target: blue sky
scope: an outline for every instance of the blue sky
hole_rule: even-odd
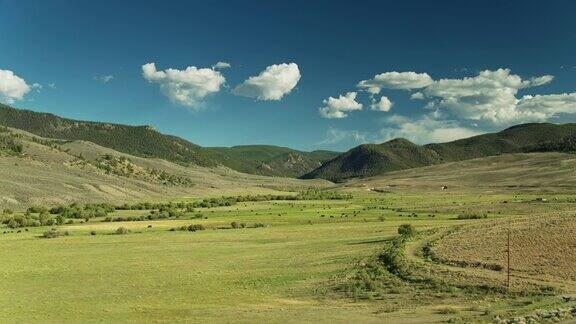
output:
[[[204,146],[228,146],[246,144],[275,144],[305,150],[324,149],[345,150],[362,142],[379,142],[399,136],[421,143],[443,141],[501,129],[517,123],[537,121],[576,122],[576,1],[372,1],[132,1],[0,0],[0,99],[16,107],[48,112],[75,119],[103,121],[135,125],[152,125],[162,132],[177,135]],[[154,69],[143,75],[142,65],[154,63]],[[211,68],[218,62],[230,63],[230,68]]]

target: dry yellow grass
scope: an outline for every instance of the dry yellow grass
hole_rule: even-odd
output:
[[[465,261],[471,263],[480,262],[486,264],[499,264],[506,270],[507,258],[507,232],[510,228],[511,269],[514,275],[537,278],[546,277],[554,277],[571,281],[576,280],[576,213],[555,213],[526,216],[495,220],[485,224],[465,227],[445,237],[436,244],[435,251],[442,259]]]

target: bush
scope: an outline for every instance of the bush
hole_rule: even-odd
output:
[[[414,226],[410,224],[403,224],[398,227],[398,234],[404,236],[410,236],[415,235],[417,231],[416,230]]]
[[[477,214],[461,214],[457,216],[458,221],[459,220],[474,219],[478,219],[487,218],[487,215],[485,214],[481,215]]]
[[[92,235],[97,235],[97,232],[93,230],[89,233]]]
[[[200,224],[191,224],[193,225],[189,225],[187,228],[188,231],[193,231],[206,230],[206,227],[204,225]]]
[[[45,231],[42,236],[45,238],[56,238],[62,236],[67,236],[71,234],[67,231],[62,232],[55,229],[50,229],[52,230]]]
[[[130,233],[129,232],[129,230],[127,228],[123,227],[118,227],[115,233],[116,234],[122,235]]]

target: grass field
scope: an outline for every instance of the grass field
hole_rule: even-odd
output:
[[[1,322],[188,322],[192,321],[245,322],[390,322],[492,321],[495,316],[506,318],[562,307],[574,306],[574,301],[565,302],[559,297],[575,294],[574,269],[565,263],[561,272],[553,262],[534,263],[513,268],[514,285],[509,291],[504,287],[506,271],[469,266],[473,262],[502,265],[501,251],[506,248],[502,243],[500,229],[477,233],[478,228],[498,228],[508,221],[517,222],[524,219],[559,222],[558,213],[571,213],[576,207],[568,195],[502,194],[438,193],[357,193],[352,200],[282,201],[242,202],[232,206],[196,209],[202,219],[179,218],[150,221],[104,222],[99,218],[85,222],[59,226],[60,231],[69,231],[70,235],[51,239],[40,238],[47,227],[0,231],[0,273],[2,277],[0,303],[3,307],[0,317]],[[397,236],[397,228],[406,222],[413,225],[419,233],[398,247],[397,271],[380,261]],[[549,245],[548,253],[559,259],[570,247],[568,238],[558,251],[553,251],[554,242],[541,235],[536,242]],[[203,224],[207,229],[194,232],[169,229],[192,224]],[[112,213],[113,217],[144,215],[149,211],[123,210]],[[131,230],[126,236],[113,234],[119,226]],[[566,233],[573,233],[576,223],[565,222]],[[459,215],[474,215],[482,215],[480,219],[457,219]],[[231,222],[246,223],[246,228],[232,229]],[[251,228],[255,223],[262,223],[267,227]],[[546,273],[547,280],[539,280],[541,272]],[[544,197],[548,202],[533,202]]]

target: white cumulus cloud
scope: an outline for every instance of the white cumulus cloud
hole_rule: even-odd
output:
[[[386,112],[390,110],[393,105],[393,104],[386,96],[382,96],[378,102],[375,102],[371,104],[371,110],[376,111]]]
[[[376,94],[380,93],[381,89],[401,89],[406,90],[423,88],[429,85],[433,82],[432,78],[426,73],[418,73],[410,71],[408,72],[398,72],[394,71],[392,72],[387,72],[376,75],[372,79],[360,81],[357,85],[358,88],[365,90],[372,94]]]
[[[569,114],[576,114],[576,93],[564,94],[536,95],[535,96],[529,95],[524,96],[518,101],[517,106],[518,111],[522,114],[527,114],[534,117],[535,119],[544,120],[562,113]]]
[[[324,100],[323,101],[324,106],[318,109],[320,114],[323,118],[333,118],[338,119],[347,117],[347,112],[356,110],[360,110],[364,107],[362,104],[356,101],[357,92],[347,92],[344,96],[341,94],[338,98],[330,97]]]
[[[255,98],[259,100],[279,100],[285,95],[291,92],[300,80],[301,75],[297,64],[293,63],[276,64],[269,66],[263,71],[259,75],[250,77],[241,84],[236,87],[233,91],[234,94],[251,98]]]
[[[459,118],[482,121],[497,125],[533,120],[537,117],[530,110],[522,110],[518,108],[519,100],[516,96],[520,89],[538,86],[551,82],[553,77],[549,75],[523,80],[520,76],[511,74],[509,69],[499,69],[494,71],[488,70],[480,72],[477,76],[460,79],[442,79],[435,81],[423,90],[427,97],[434,97],[440,99],[435,103],[435,107],[448,109],[452,113]]]
[[[0,70],[0,101],[11,104],[18,100],[22,100],[27,93],[33,88],[25,82],[26,81],[9,70]],[[39,84],[35,84],[34,88],[38,89]]]
[[[197,108],[205,97],[219,91],[221,86],[225,84],[225,79],[220,72],[209,68],[198,68],[194,66],[190,66],[183,70],[180,70],[171,68],[158,71],[154,62],[142,65],[142,71],[143,77],[149,82],[159,84],[161,91],[165,95],[174,103],[193,108]]]

